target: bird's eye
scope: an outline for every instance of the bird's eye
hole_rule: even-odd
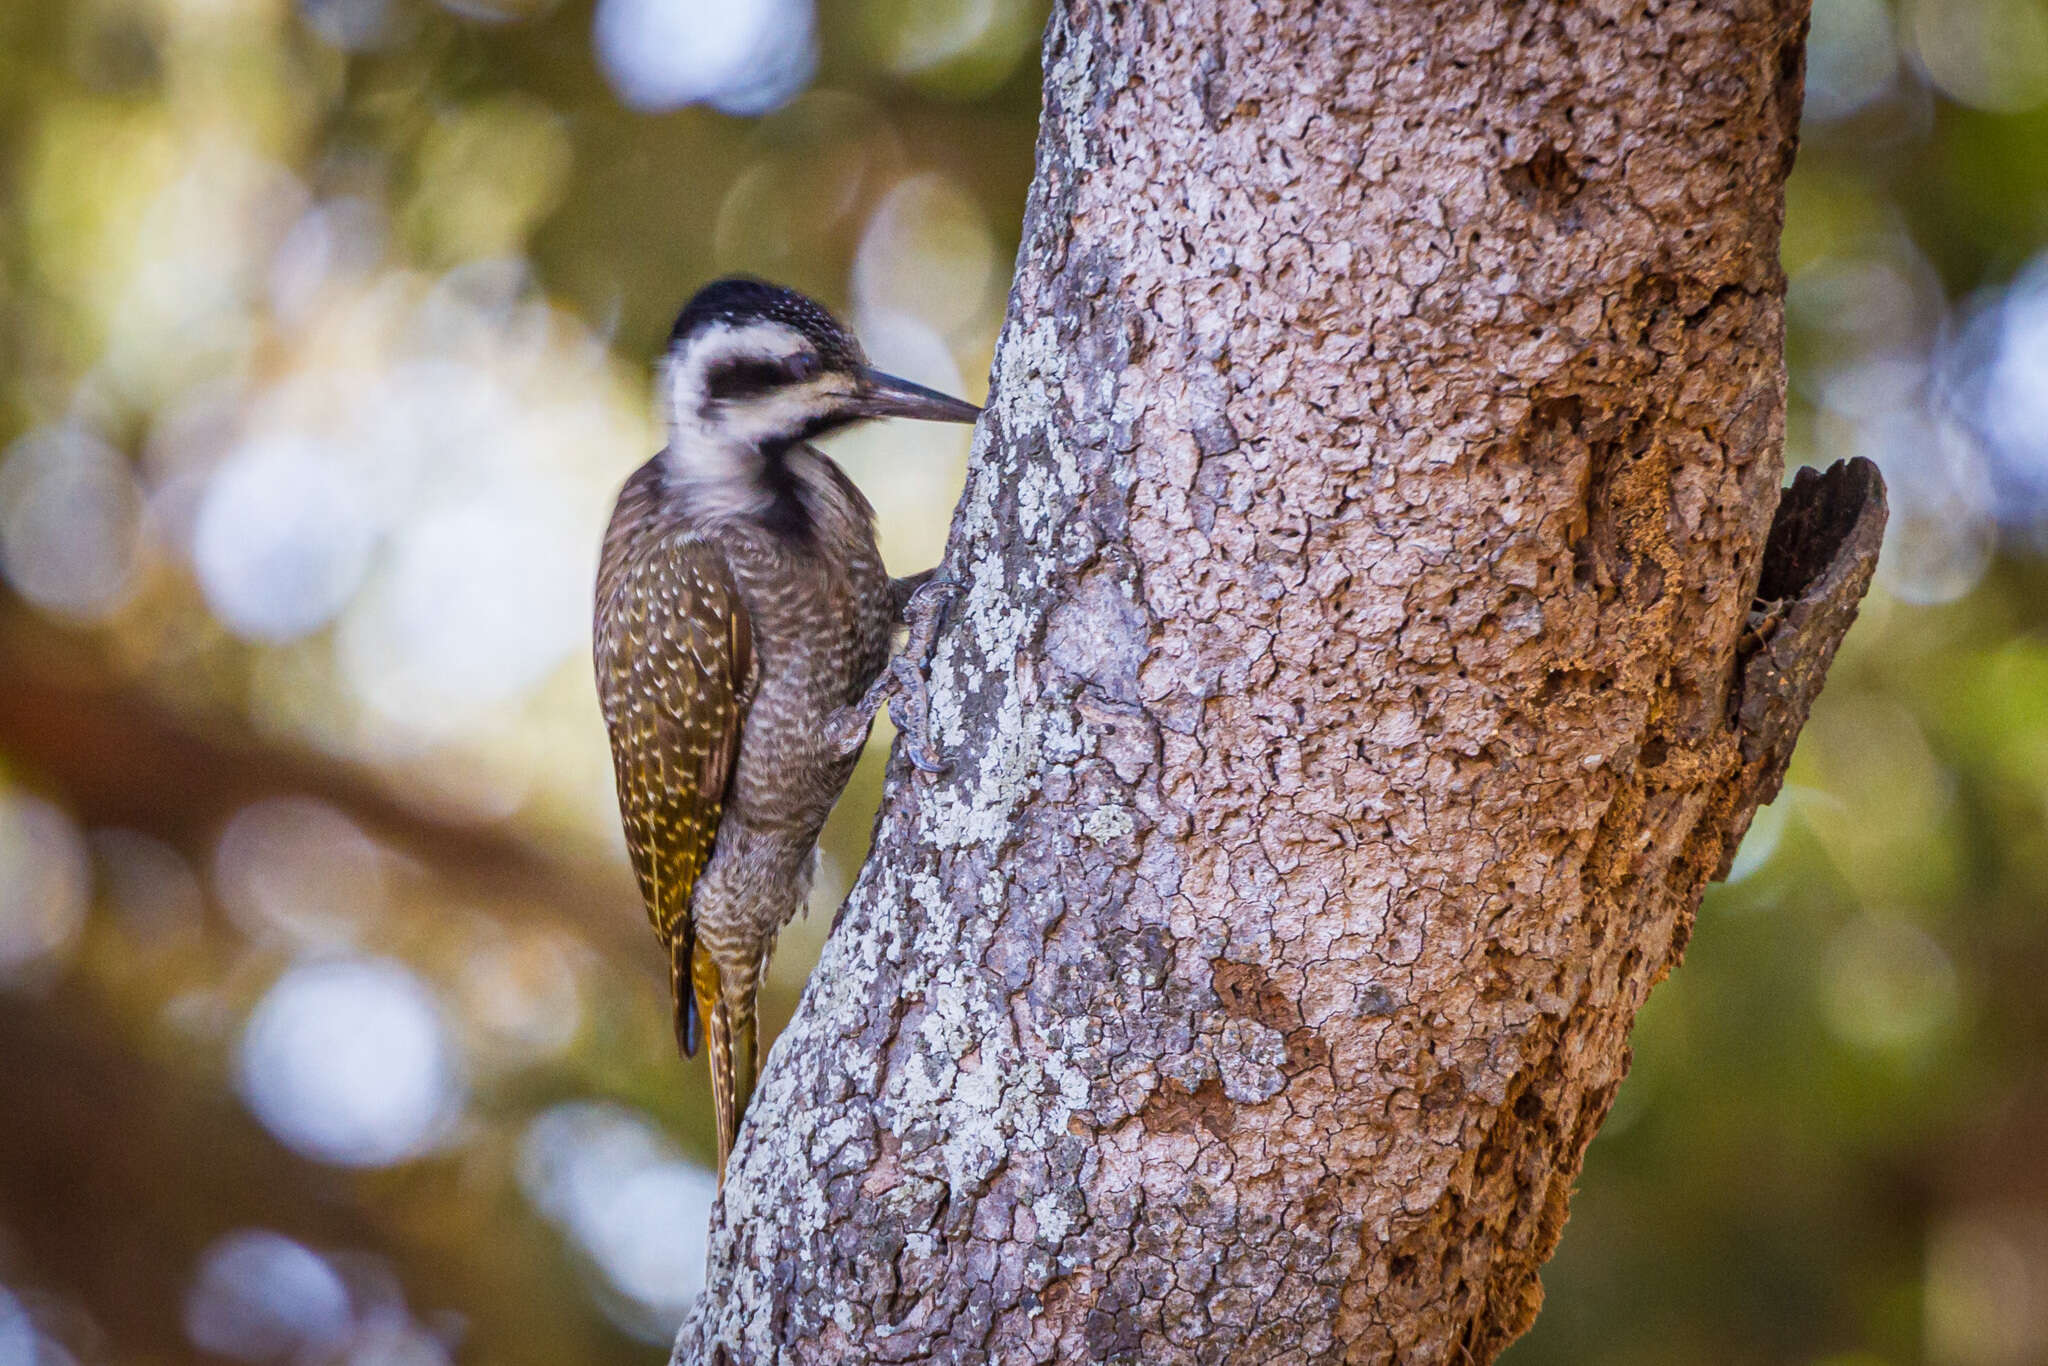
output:
[[[706,378],[706,390],[708,397],[714,400],[727,400],[751,398],[765,393],[787,380],[787,372],[784,366],[774,361],[743,358],[727,361],[714,367]]]
[[[803,382],[816,378],[822,371],[822,362],[819,356],[813,352],[804,351],[791,356],[785,363],[785,368],[792,381]]]

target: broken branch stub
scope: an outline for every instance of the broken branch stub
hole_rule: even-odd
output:
[[[1802,468],[1782,495],[1769,532],[1757,591],[1737,658],[1738,682],[1731,696],[1731,715],[1739,740],[1742,765],[1732,779],[1737,796],[1717,878],[1726,876],[1756,809],[1776,798],[1798,736],[1873,577],[1887,516],[1884,482],[1875,464],[1858,456],[1821,470]]]

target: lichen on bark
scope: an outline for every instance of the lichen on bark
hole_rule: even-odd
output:
[[[1874,481],[1849,520],[1793,519],[1789,600],[1755,602],[1780,476],[1784,388],[1777,242],[1798,107],[1804,7],[1789,0],[1666,5],[1215,0],[1203,6],[1061,6],[1046,40],[1044,120],[1022,254],[947,566],[964,585],[933,666],[936,732],[954,767],[934,783],[893,772],[871,857],[754,1100],[714,1232],[707,1294],[677,1340],[678,1363],[1487,1361],[1529,1323],[1580,1159],[1624,1072],[1633,1015],[1682,950],[1701,891],[1772,783],[1864,586],[1883,509]]]

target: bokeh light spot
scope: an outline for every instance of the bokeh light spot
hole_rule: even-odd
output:
[[[0,1366],[37,1366],[38,1335],[32,1321],[17,1299],[4,1286],[0,1286]]]
[[[299,8],[308,28],[328,43],[345,51],[356,52],[374,50],[387,42],[391,35],[391,0],[299,0]]]
[[[551,12],[559,5],[559,0],[438,0],[442,7],[450,12],[480,23],[495,24],[531,20]]]
[[[965,99],[987,94],[1009,77],[1030,50],[1032,36],[1042,22],[1040,10],[1025,0],[872,0],[859,8],[859,16],[885,66],[899,76],[912,79],[920,89],[948,98]]]
[[[2048,101],[2048,7],[2039,0],[1912,0],[1907,18],[1916,54],[1929,79],[1946,95],[1961,103],[1994,112],[2019,112]]]
[[[1885,0],[1816,0],[1811,9],[1804,117],[1827,122],[1855,113],[1893,88],[1899,66],[1892,11]]]
[[[1741,882],[1765,866],[1778,849],[1789,821],[1796,794],[1791,789],[1784,789],[1772,803],[1757,810],[1732,862],[1724,882],[1732,884]]]
[[[250,1016],[237,1055],[239,1087],[254,1113],[281,1141],[310,1158],[346,1166],[384,1166],[421,1154],[445,1133],[459,1111],[464,1097],[458,1062],[434,998],[409,969],[391,961],[337,961],[297,966],[280,977]]]
[[[342,1366],[447,1366],[451,1358],[447,1349],[435,1336],[403,1316],[382,1316],[364,1324]]]
[[[1985,451],[1967,430],[1948,419],[1901,410],[1858,425],[1856,432],[1858,452],[1875,461],[1885,475],[1890,512],[1877,581],[1894,595],[1912,604],[1929,605],[1955,601],[1969,592],[1983,578],[1997,544],[1994,495]]]
[[[215,613],[235,632],[256,641],[283,644],[324,626],[344,606],[366,572],[375,534],[363,494],[338,460],[309,439],[285,437],[252,442],[229,457],[214,473],[199,508],[192,551],[199,580]]]
[[[912,315],[947,335],[980,316],[997,264],[993,237],[976,201],[955,183],[935,173],[910,177],[892,188],[873,214],[862,237],[853,272],[854,295],[861,309]]]
[[[451,262],[520,251],[532,230],[557,202],[572,162],[572,144],[561,118],[540,101],[521,96],[503,96],[474,102],[435,121],[419,148],[420,187],[407,216],[413,235],[433,258]]]
[[[87,622],[106,619],[129,599],[135,580],[143,498],[125,459],[108,444],[78,426],[63,426],[35,430],[12,444],[0,465],[0,562],[11,585],[29,602],[54,615]]]
[[[1822,966],[1822,998],[1826,1020],[1835,1034],[1846,1042],[1872,1050],[1899,1050],[1921,1045],[1954,1016],[1957,989],[1953,964],[1940,944],[1916,926],[1892,916],[1865,913],[1839,929],[1829,944]]]
[[[511,933],[494,927],[466,951],[458,979],[459,998],[466,1016],[480,1025],[493,1048],[521,1061],[560,1055],[574,1041],[583,1020],[582,989],[571,948],[560,935],[540,932]]]
[[[311,320],[323,291],[333,285],[364,279],[379,263],[384,255],[387,228],[381,208],[370,200],[346,196],[311,206],[282,239],[271,260],[268,282],[271,309],[281,324],[290,325]]]
[[[323,1360],[348,1340],[352,1327],[350,1301],[346,1286],[328,1262],[310,1249],[279,1234],[262,1230],[241,1230],[224,1235],[203,1252],[185,1306],[185,1329],[195,1345],[208,1352],[247,1363]]]
[[[1952,333],[1942,355],[1946,397],[1951,407],[1983,441],[1991,461],[2000,522],[2030,536],[2037,546],[2047,544],[2048,518],[2048,254],[2035,259],[2003,292],[1995,294]]]
[[[761,114],[789,101],[809,82],[816,65],[813,10],[809,0],[598,0],[594,20],[594,41],[602,69],[621,100],[631,108],[652,112],[703,102],[730,114]]]
[[[414,521],[394,539],[389,568],[348,621],[341,640],[342,662],[359,693],[396,717],[443,716],[454,723],[477,704],[509,701],[528,691],[583,643],[587,630],[586,550],[548,510],[544,492],[536,488],[524,505],[503,499],[473,501]]]
[[[1801,822],[1819,841],[1849,884],[1871,905],[1914,894],[1935,901],[1949,891],[1956,871],[1949,836],[1955,781],[1912,712],[1892,700],[1837,692],[1815,710],[1801,739],[1799,755],[1813,793],[1802,793]]]
[[[173,847],[148,835],[119,829],[96,831],[89,841],[108,909],[117,917],[121,927],[141,944],[156,944],[202,932],[206,905],[199,880],[184,857]]]
[[[710,1171],[684,1160],[643,1118],[616,1105],[576,1102],[556,1106],[534,1119],[521,1143],[520,1184],[536,1207],[565,1230],[603,1273],[609,1286],[632,1303],[624,1325],[655,1339],[672,1332],[683,1311],[702,1290],[704,1243],[717,1186]]]
[[[90,867],[85,842],[65,813],[39,798],[0,786],[0,986],[33,977],[66,957],[84,926],[91,893]]]
[[[2021,1208],[1975,1209],[1938,1224],[1929,1240],[1924,1291],[1926,1360],[1939,1366],[2036,1366],[2048,1357],[2048,1218]]]
[[[341,813],[311,798],[289,797],[263,800],[244,808],[231,819],[216,845],[213,863],[214,884],[227,913],[250,938],[311,947],[340,948],[355,942],[364,926],[382,911],[385,896],[382,850]]]

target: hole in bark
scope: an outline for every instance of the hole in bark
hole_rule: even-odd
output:
[[[1152,1094],[1139,1113],[1140,1122],[1150,1133],[1183,1133],[1198,1125],[1218,1140],[1226,1138],[1234,1128],[1235,1119],[1234,1108],[1217,1079],[1211,1077],[1191,1091],[1178,1081],[1168,1081]]]
[[[1330,1059],[1329,1046],[1314,1029],[1304,1026],[1287,1034],[1285,1038],[1286,1057],[1281,1069],[1283,1075],[1291,1079],[1307,1071],[1326,1067]]]
[[[1588,536],[1579,538],[1573,545],[1573,576],[1575,584],[1580,587],[1594,587],[1598,581],[1597,553],[1592,538]]]
[[[1546,142],[1528,160],[1510,168],[1502,176],[1511,195],[1525,207],[1533,209],[1546,203],[1560,205],[1569,201],[1584,187],[1585,182],[1562,152]]]
[[[1543,399],[1535,404],[1531,413],[1533,419],[1539,426],[1576,433],[1580,431],[1585,415],[1585,403],[1576,393]],[[1532,335],[1541,336],[1544,329],[1538,327]]]
[[[1629,302],[1632,308],[1642,313],[1651,322],[1675,306],[1679,292],[1677,282],[1670,276],[1658,272],[1641,277],[1631,290]],[[1688,227],[1682,234],[1687,238],[1692,237],[1697,229]]]
[[[1446,1069],[1435,1078],[1421,1097],[1421,1110],[1427,1114],[1442,1114],[1454,1108],[1463,1101],[1467,1093],[1463,1078],[1454,1070]]]
[[[1779,82],[1788,84],[1798,79],[1802,69],[1803,45],[1796,34],[1782,45],[1778,56]]]
[[[1284,1033],[1305,1023],[1298,1008],[1262,966],[1223,959],[1212,960],[1212,986],[1225,1013],[1254,1020]]]
[[[1537,691],[1536,700],[1541,705],[1553,704],[1569,694],[1595,692],[1607,686],[1612,679],[1608,670],[1554,668],[1547,671],[1543,682]]]

